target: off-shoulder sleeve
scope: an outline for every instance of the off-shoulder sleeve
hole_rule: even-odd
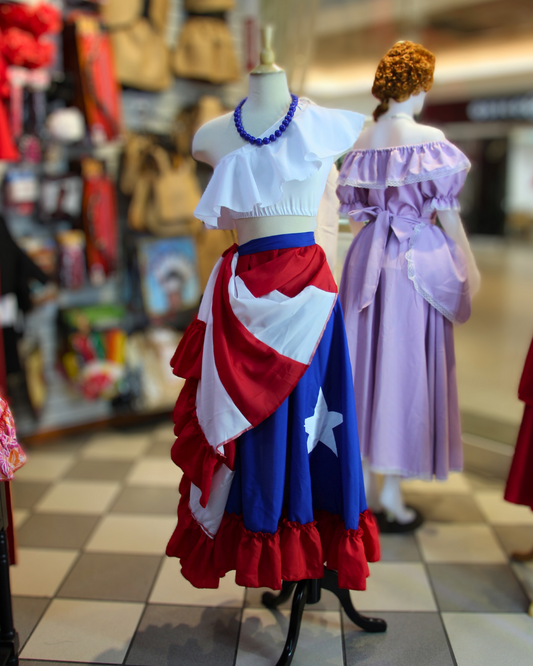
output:
[[[347,185],[339,185],[336,190],[338,198],[340,202],[339,212],[347,216],[356,221],[364,221],[368,219],[368,215],[363,211],[368,205],[368,189],[355,187]]]
[[[467,168],[451,175],[437,178],[433,180],[425,181],[421,183],[421,191],[424,198],[424,211],[441,210],[460,210],[459,195],[463,187],[467,174]]]
[[[320,169],[324,161],[333,162],[335,157],[349,150],[359,135],[365,120],[364,115],[354,112],[320,107],[305,99],[300,99],[299,110],[291,123],[283,140],[271,143],[260,148],[247,144],[223,157],[216,166],[213,174],[195,211],[195,216],[211,228],[229,228],[225,225],[224,211],[232,210],[241,213],[252,211],[257,206],[264,208],[275,205],[283,198],[283,184],[289,181],[305,181]],[[271,127],[260,138],[272,131]]]

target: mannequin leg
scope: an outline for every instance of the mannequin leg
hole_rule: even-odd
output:
[[[377,476],[371,471],[368,458],[362,460],[362,466],[365,489],[367,505],[374,513],[382,512],[383,508],[380,501],[380,494]]]
[[[401,477],[398,475],[385,475],[381,492],[379,499],[382,507],[388,515],[387,517],[392,519],[401,524],[405,525],[414,521],[416,517],[416,513],[414,509],[405,506],[401,491]]]

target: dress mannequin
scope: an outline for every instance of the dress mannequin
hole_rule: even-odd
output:
[[[273,64],[273,58],[262,58],[263,62],[250,76],[250,93],[241,111],[218,118],[199,128],[193,143],[193,156],[214,166],[213,174],[194,214],[210,228],[237,228],[239,244],[228,249],[215,266],[204,293],[197,319],[188,327],[172,361],[175,374],[186,379],[174,412],[176,439],[171,458],[183,471],[177,527],[167,546],[167,555],[180,558],[183,575],[198,588],[218,587],[221,576],[235,570],[237,585],[280,589],[283,584],[322,578],[325,567],[337,573],[340,588],[363,590],[368,572],[367,562],[379,558],[376,526],[365,502],[349,356],[337,289],[322,248],[315,243],[314,232],[320,201],[336,156],[350,149],[363,127],[364,116],[350,111],[327,109],[290,96],[285,74]]]
[[[377,527],[365,501],[349,354],[337,289],[323,250],[313,238],[319,206],[336,156],[348,150],[361,131],[365,117],[349,111],[326,109],[289,95],[285,74],[273,65],[273,58],[266,59],[250,76],[250,93],[241,110],[209,122],[198,131],[193,143],[193,154],[215,168],[195,213],[209,228],[236,228],[239,242],[224,253],[210,276],[197,317],[185,333],[171,362],[175,374],[186,379],[174,412],[176,441],[172,449],[172,460],[183,470],[177,526],[167,545],[167,555],[180,558],[183,576],[198,588],[217,588],[222,577],[234,570],[236,584],[282,590],[281,595],[263,597],[267,606],[278,606],[296,588],[286,649],[279,664],[290,664],[307,595],[311,603],[318,601],[321,584],[335,593],[354,622],[367,631],[385,631],[385,622],[361,617],[353,610],[348,590],[365,588],[369,562],[379,558]]]
[[[396,99],[384,93],[375,93],[380,70],[379,66],[373,93],[383,102],[374,113],[376,122],[365,130],[360,136],[354,145],[354,151],[350,154],[362,159],[372,158],[381,159],[384,163],[388,155],[394,156],[395,149],[399,149],[397,153],[399,162],[403,164],[398,175],[385,183],[380,183],[378,179],[371,183],[372,176],[368,176],[365,183],[365,176],[357,172],[358,167],[347,158],[340,177],[338,193],[345,208],[345,212],[349,213],[349,209],[359,209],[355,218],[349,220],[354,233],[360,231],[362,226],[369,220],[373,223],[374,219],[365,217],[365,209],[376,215],[376,208],[371,208],[370,202],[364,204],[358,202],[352,204],[353,198],[358,199],[360,192],[366,191],[362,198],[374,196],[378,192],[390,192],[397,186],[404,183],[423,186],[421,182],[432,180],[431,169],[425,174],[421,175],[419,169],[424,169],[423,158],[413,172],[405,176],[405,169],[412,155],[417,159],[417,150],[424,152],[426,146],[430,150],[434,145],[437,152],[441,143],[451,146],[446,140],[444,134],[438,129],[418,124],[413,117],[422,110],[427,91],[431,86],[434,62],[433,56],[422,47],[407,42],[397,44],[385,57],[391,56],[391,62],[381,75],[386,79],[392,71],[394,76],[394,58],[398,57],[399,50],[404,49],[413,62],[418,64],[420,55],[415,46],[424,52],[422,58],[427,57],[430,62],[433,57],[432,64],[428,66],[427,78],[424,84],[420,83],[425,72],[419,69],[413,76],[413,81],[403,79],[399,76],[401,92]],[[430,466],[418,475],[414,472],[401,474],[386,470],[389,465],[385,462],[372,465],[370,457],[363,459],[363,469],[369,506],[377,513],[384,511],[391,526],[391,531],[405,531],[416,528],[421,523],[421,517],[416,515],[414,510],[405,506],[402,496],[400,485],[402,476],[430,478],[433,473],[437,474],[442,479],[447,472],[446,464],[438,473]],[[432,199],[427,191],[423,196],[428,205],[423,214],[435,209],[439,222],[445,233],[462,251],[468,275],[469,295],[472,296],[479,288],[480,278],[457,208],[456,198],[452,197],[442,197],[438,202],[436,196]],[[349,340],[351,335],[348,320],[352,317],[358,320],[353,326],[361,326],[361,318],[367,315],[359,302],[359,313],[352,295],[348,295],[348,284],[352,279],[351,271],[355,263],[366,253],[353,245],[354,250],[352,268],[348,266],[350,262],[348,258],[341,286],[341,299],[347,320],[347,325]],[[396,234],[400,243],[400,255],[394,254],[397,250],[391,250],[395,257],[400,262],[390,267],[391,273],[383,272],[379,284],[383,284],[383,275],[387,276],[385,281],[394,281],[395,271],[404,270],[407,278],[407,263],[403,258],[408,256],[407,248],[411,248],[416,243],[417,231],[411,232],[411,241],[402,243],[401,231]],[[408,219],[410,224],[414,224],[417,216],[413,214],[412,204],[409,199],[400,195],[396,214]],[[388,296],[381,293],[379,289],[385,289],[393,282],[388,282],[381,287],[377,287],[380,294],[379,299],[381,303],[391,300],[397,301],[402,293],[399,287],[392,286]],[[397,341],[398,353],[401,353],[402,343],[401,336],[410,336],[409,324],[401,322],[393,324],[399,328],[407,325],[407,330],[403,333]],[[372,404],[365,403],[364,407],[358,403],[358,415],[363,410],[373,412]],[[383,483],[380,490],[374,471],[383,473]],[[358,363],[363,363],[362,357],[366,354],[372,356],[369,350],[364,351],[360,347]],[[373,437],[374,426],[370,425],[366,431],[369,437]],[[358,394],[357,387],[357,377],[358,371],[354,369],[354,380],[356,384],[356,403]],[[435,164],[431,168],[440,168],[440,172],[444,173],[446,166]],[[408,149],[412,149],[412,153],[406,157],[398,152],[404,150],[407,154]],[[388,258],[386,249],[383,260],[383,266],[387,266]],[[367,276],[361,281],[361,289],[366,288]],[[369,330],[376,326],[375,322],[364,326]],[[400,469],[400,464],[390,464],[393,469]],[[371,227],[377,227],[371,223],[365,232],[371,233]],[[405,292],[413,286],[406,281]],[[354,356],[357,352],[353,349],[350,341],[350,351]],[[349,192],[349,185],[355,185],[356,189]],[[384,194],[384,206],[390,195]],[[410,435],[408,426],[405,430],[407,439]],[[373,334],[381,340],[381,332]],[[401,54],[399,67],[401,67],[401,58],[405,58],[405,54]],[[383,445],[368,443],[369,447]],[[405,372],[409,374],[409,367],[404,367]],[[430,414],[429,418],[430,424],[434,418]],[[361,393],[369,391],[367,386]],[[369,423],[375,417],[370,415]],[[431,440],[432,435],[428,434],[427,439]],[[449,171],[455,173],[454,166]],[[442,409],[446,410],[446,405],[442,405]],[[379,171],[373,171],[373,176]],[[408,297],[414,296],[409,292]],[[454,375],[451,381],[455,382]],[[437,404],[437,410],[441,409]],[[409,389],[406,384],[405,390]],[[425,299],[430,302],[429,298]]]
[[[247,100],[242,109],[242,120],[249,133],[257,137],[285,116],[291,102],[291,98],[285,72],[278,68],[267,71],[251,72],[249,79],[249,90]],[[192,149],[194,158],[207,163],[214,167],[224,156],[239,148],[242,144],[242,140],[235,130],[232,113],[228,113],[202,126],[194,137]],[[305,216],[272,216],[266,218],[248,218],[236,221],[237,234],[240,244],[259,238],[281,234],[313,231],[316,226],[316,218]]]

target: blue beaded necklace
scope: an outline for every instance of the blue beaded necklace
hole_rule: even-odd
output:
[[[292,101],[289,108],[288,112],[276,131],[268,137],[262,138],[264,139],[254,137],[246,132],[243,127],[241,118],[242,108],[247,98],[243,99],[236,108],[234,112],[234,124],[240,136],[246,141],[253,145],[260,146],[272,143],[282,136],[288,127],[293,118],[298,102],[298,96],[291,94]]]

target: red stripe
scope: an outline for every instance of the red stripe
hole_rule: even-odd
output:
[[[337,288],[323,250],[319,245],[312,245],[307,247],[265,251],[239,257],[237,265],[236,273],[244,282],[249,291],[257,298],[276,290],[289,297],[297,296],[306,286],[313,286],[331,293],[337,293]]]
[[[284,401],[294,388],[308,367],[280,354],[253,336],[236,317],[230,305],[228,287],[232,272],[230,267],[234,252],[230,252],[224,258],[216,283],[213,298],[214,357],[218,374],[224,387],[238,409],[254,427],[271,415]]]

